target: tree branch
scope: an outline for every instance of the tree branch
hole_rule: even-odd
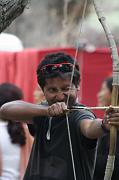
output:
[[[0,32],[2,32],[5,28],[6,30],[6,27],[10,25],[14,19],[20,15],[23,11],[26,6],[30,0],[0,0]]]

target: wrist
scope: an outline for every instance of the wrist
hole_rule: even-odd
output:
[[[109,133],[109,130],[106,126],[106,125],[104,118],[101,122],[101,127],[102,131],[106,134]]]

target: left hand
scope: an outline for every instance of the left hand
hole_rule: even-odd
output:
[[[105,112],[104,118],[105,120],[104,119],[105,123],[105,127],[108,129],[110,129],[110,125],[113,125],[117,127],[118,129],[119,127],[119,109],[114,109],[114,108],[110,106]]]

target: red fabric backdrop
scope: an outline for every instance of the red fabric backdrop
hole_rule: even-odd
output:
[[[24,98],[26,101],[33,102],[33,92],[35,88],[37,83],[36,74],[37,65],[45,55],[45,54],[60,51],[65,52],[73,56],[74,58],[75,53],[75,49],[73,48],[65,48],[61,49],[57,48],[58,49],[47,49],[43,50],[35,49],[27,49],[21,52],[10,53],[6,52],[0,52],[0,83],[7,82],[11,82],[22,88],[22,89],[24,93]],[[88,106],[95,106],[97,103],[97,94],[100,88],[100,86],[102,82],[105,78],[106,77],[110,75],[112,71],[112,62],[109,50],[105,49],[98,49],[94,52],[79,52],[78,59],[79,65],[80,63],[81,79],[81,89],[79,93],[80,93],[81,99],[80,97],[81,102],[87,105]],[[96,113],[99,114],[101,113]]]

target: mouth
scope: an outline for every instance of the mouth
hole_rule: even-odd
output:
[[[60,100],[56,99],[54,99],[48,102],[49,106],[50,105],[60,102],[58,103],[64,102],[67,106],[70,106],[70,107],[74,105],[76,101],[76,98],[70,96],[68,100],[68,98],[67,94],[64,98],[65,99]],[[67,99],[68,101],[68,105],[67,104]]]

